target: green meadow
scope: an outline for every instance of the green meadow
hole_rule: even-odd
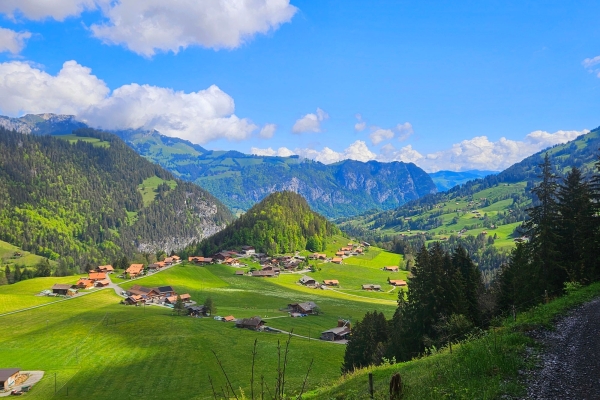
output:
[[[0,241],[0,265],[4,266],[8,265],[12,268],[14,264],[14,266],[18,265],[21,267],[30,267],[34,266],[45,258],[23,250],[18,247],[3,241]],[[57,264],[54,261],[50,261],[51,265]],[[17,252],[22,254],[19,256],[15,255],[16,251]]]
[[[171,309],[154,306],[138,307],[119,305],[121,299],[111,289],[103,289],[81,297],[5,316],[0,317],[0,368],[17,366],[26,370],[45,370],[47,375],[26,397],[36,399],[70,396],[74,398],[123,399],[142,397],[153,399],[171,398],[177,392],[177,398],[202,399],[213,398],[208,376],[212,377],[218,392],[226,384],[212,351],[216,352],[226,370],[234,388],[241,388],[248,397],[253,343],[258,338],[258,354],[256,362],[256,378],[259,383],[261,374],[270,388],[274,385],[277,361],[277,342],[286,340],[288,335],[281,333],[261,333],[235,328],[234,324],[217,321],[212,318],[193,318],[173,315]],[[269,326],[304,336],[292,338],[287,369],[287,393],[298,393],[310,360],[315,359],[307,384],[309,389],[326,386],[338,378],[345,346],[313,339],[323,331],[335,327],[339,318],[355,322],[368,311],[380,310],[390,317],[395,309],[397,291],[392,295],[380,293],[381,297],[355,296],[341,291],[309,289],[296,284],[300,274],[284,274],[279,278],[258,278],[233,275],[237,268],[220,265],[199,266],[184,263],[161,272],[138,280],[121,283],[124,288],[137,284],[148,286],[171,285],[180,293],[189,293],[194,300],[202,304],[209,295],[214,301],[219,316],[232,315],[238,318],[260,315]],[[77,277],[60,278],[36,278],[0,288],[0,310],[9,311],[57,300],[52,298],[34,296],[38,291],[51,287],[55,282],[66,283],[76,282]],[[383,271],[373,266],[323,264],[316,274],[346,270],[348,279],[357,274],[367,279],[384,281]],[[315,301],[321,310],[321,315],[292,319],[285,310],[288,303]],[[53,395],[56,372],[57,394]],[[357,262],[366,262],[368,256],[364,256]],[[380,262],[391,256],[382,254]]]

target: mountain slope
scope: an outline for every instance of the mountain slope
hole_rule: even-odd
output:
[[[338,228],[322,216],[311,210],[305,198],[293,192],[286,191],[273,193],[257,204],[226,228],[214,235],[204,240],[197,246],[189,250],[189,253],[209,255],[223,249],[248,245],[255,247],[258,251],[270,254],[277,254],[303,250],[309,247],[314,251],[320,251],[325,249],[327,239],[340,232]]]
[[[439,192],[445,191],[474,179],[482,178],[488,175],[497,174],[499,171],[488,171],[473,170],[469,171],[463,171],[459,172],[451,171],[440,171],[433,173],[429,173]]]
[[[154,252],[160,249],[168,251],[183,247],[218,231],[232,218],[230,212],[210,194],[193,184],[176,179],[168,172],[138,155],[114,135],[90,129],[79,129],[67,138],[27,135],[0,129],[0,239],[52,259],[61,259],[71,265],[88,262],[111,262],[118,256],[135,252]]]
[[[575,166],[588,175],[594,171],[600,145],[600,127],[587,134],[567,143],[555,146],[535,154],[497,174],[474,180],[452,188],[446,192],[429,195],[411,202],[394,210],[366,213],[360,217],[344,219],[341,228],[351,234],[371,236],[375,234],[398,235],[409,235],[416,230],[425,231],[429,239],[441,239],[453,234],[463,236],[480,234],[485,231],[489,234],[499,236],[502,240],[495,244],[503,246],[512,244],[512,233],[526,217],[525,210],[531,202],[530,188],[538,181],[538,165],[542,163],[544,154],[548,153],[557,173],[562,176]]]

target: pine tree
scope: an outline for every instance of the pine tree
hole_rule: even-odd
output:
[[[383,313],[375,311],[366,313],[362,321],[358,321],[353,327],[346,347],[342,369],[343,373],[349,372],[355,369],[377,364],[381,363],[382,358],[385,354],[385,347],[389,338],[387,322]]]
[[[181,315],[184,309],[184,305],[183,300],[182,300],[180,295],[177,295],[176,303],[174,305],[174,311],[178,314],[176,315]]]
[[[217,311],[216,307],[214,304],[212,297],[208,296],[204,302],[205,312],[211,315],[215,314]]]
[[[558,215],[558,208],[556,200],[557,185],[557,178],[554,172],[547,153],[543,163],[539,165],[541,172],[539,176],[541,182],[531,190],[534,196],[534,206],[528,209],[529,219],[524,225],[530,239],[529,243],[533,264],[538,266],[539,275],[535,279],[539,283],[538,287],[540,296],[545,290],[552,294],[556,293],[562,289],[563,283],[566,279],[566,274],[559,264],[559,254],[560,238],[557,233]]]

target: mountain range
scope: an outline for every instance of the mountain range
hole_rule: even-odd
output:
[[[401,162],[383,163],[375,161],[363,162],[348,160],[328,165],[294,156],[288,157],[273,157],[250,155],[234,151],[212,151],[184,140],[165,136],[155,131],[123,130],[114,132],[139,154],[171,171],[177,177],[196,183],[210,192],[235,213],[244,212],[271,193],[285,190],[297,192],[306,198],[311,208],[329,218],[357,215],[371,209],[387,210],[395,208],[409,201],[437,191],[435,184],[429,175],[414,164]],[[61,135],[68,134],[74,129],[86,127],[72,116],[48,114],[40,114],[16,118],[0,117],[0,125],[23,133]]]

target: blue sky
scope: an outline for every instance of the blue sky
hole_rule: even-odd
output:
[[[165,134],[185,138],[211,149],[229,149],[271,155],[298,154],[328,163],[346,159],[414,162],[428,171],[482,169],[500,170],[545,147],[572,139],[600,125],[600,30],[592,17],[600,14],[599,2],[505,1],[323,1],[251,0],[205,1],[171,0],[167,8],[162,0],[4,0],[0,6],[0,114],[13,116],[46,112],[71,113],[93,125],[106,128],[155,128]]]

